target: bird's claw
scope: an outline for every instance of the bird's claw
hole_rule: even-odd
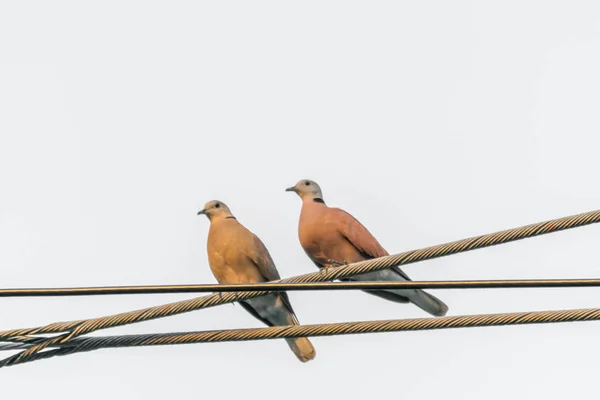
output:
[[[327,260],[327,265],[328,263],[330,267],[339,267],[343,266],[348,265],[347,261],[345,259],[343,263],[336,260],[330,259],[331,260]]]
[[[223,300],[223,292],[217,292],[217,293],[219,300]],[[234,292],[234,295],[237,301],[237,294],[238,293]],[[235,306],[235,303],[232,302],[231,305],[234,306]]]
[[[344,263],[332,259],[328,259],[323,263],[323,267],[320,268],[320,272],[321,274],[325,274],[329,268],[336,268],[344,266],[349,264],[344,259]]]

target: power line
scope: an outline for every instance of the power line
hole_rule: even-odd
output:
[[[241,284],[206,284],[172,285],[128,286],[94,287],[64,288],[0,289],[0,297],[35,297],[68,296],[116,295],[149,294],[224,292],[289,291],[342,290],[372,290],[395,289],[470,289],[493,288],[548,288],[571,287],[600,287],[600,279],[554,279],[532,280],[482,280],[444,281],[370,282],[323,282],[301,283],[263,283]]]
[[[307,325],[283,326],[264,328],[239,329],[191,332],[150,334],[76,338],[63,345],[53,344],[49,347],[61,346],[59,348],[33,354],[27,361],[33,361],[59,355],[64,355],[110,348],[171,345],[180,344],[205,343],[289,338],[391,332],[460,328],[551,323],[600,320],[600,308],[582,309],[471,315],[429,318],[350,322]],[[18,354],[0,361],[0,368],[18,363]]]
[[[321,282],[334,280],[425,260],[436,258],[523,239],[600,222],[600,210],[588,212],[525,226],[456,241],[370,260],[281,280],[273,282],[280,283]],[[50,346],[67,343],[71,339],[97,330],[174,315],[267,294],[263,291],[237,293],[215,294],[179,302],[93,319],[56,323],[36,328],[22,329],[0,332],[0,341],[5,337],[23,336],[50,333],[63,333],[55,337],[47,339],[20,353],[11,358],[11,365],[34,360],[35,354]]]

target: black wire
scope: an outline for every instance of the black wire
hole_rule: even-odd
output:
[[[44,288],[0,289],[0,297],[37,297],[60,296],[80,296],[150,294],[221,292],[289,291],[338,290],[427,289],[474,289],[497,288],[530,288],[585,287],[600,287],[600,279],[546,279],[542,280],[478,280],[456,281],[415,281],[405,282],[401,281],[389,282],[378,281],[374,282],[323,282],[301,283],[273,283],[229,284],[225,285],[213,284],[129,286],[62,288]]]

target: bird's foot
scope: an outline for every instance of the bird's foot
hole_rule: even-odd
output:
[[[327,263],[329,267],[339,267],[343,266],[348,265],[347,261],[345,259],[343,263],[336,260],[330,259],[325,262]]]

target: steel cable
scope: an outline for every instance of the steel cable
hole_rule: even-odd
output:
[[[280,280],[274,282],[281,283],[324,282],[407,264],[514,241],[600,222],[600,210],[593,211],[497,232],[379,258]],[[2,361],[3,365],[18,364],[34,359],[34,354],[52,345],[63,344],[76,337],[93,331],[182,313],[259,296],[268,292],[258,292],[220,293],[202,297],[94,319],[56,323],[37,328],[21,329],[0,332],[0,341],[9,337],[49,333],[67,332],[56,337],[48,339],[8,359]]]
[[[50,346],[62,346],[58,348],[32,354],[28,361],[43,359],[58,355],[65,355],[108,348],[173,345],[178,344],[206,343],[290,338],[300,337],[327,336],[374,333],[427,330],[461,328],[534,324],[600,320],[600,308],[561,310],[456,316],[433,318],[369,321],[274,327],[173,333],[147,334],[76,338],[63,345],[55,344]],[[16,356],[0,361],[0,368],[11,365]]]

